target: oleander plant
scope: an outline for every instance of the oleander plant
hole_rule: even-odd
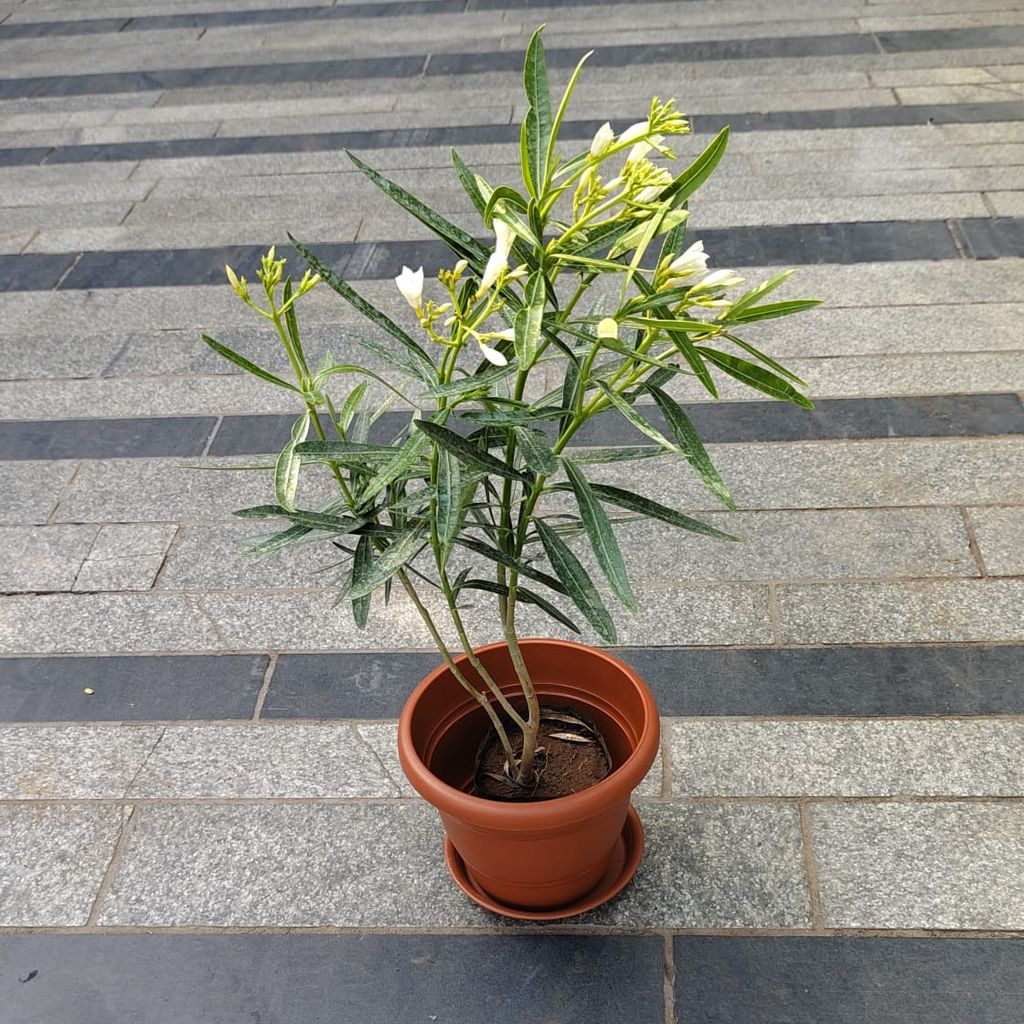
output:
[[[678,510],[624,488],[588,479],[591,466],[645,459],[684,460],[723,507],[734,508],[730,493],[674,392],[679,377],[718,397],[718,382],[728,378],[779,400],[810,407],[802,380],[739,336],[749,324],[808,310],[816,300],[764,301],[791,275],[789,270],[747,290],[733,269],[710,269],[702,241],[687,238],[690,199],[720,163],[728,142],[726,127],[678,174],[672,144],[691,130],[673,100],[653,99],[645,118],[617,133],[607,122],[580,149],[561,140],[567,107],[589,53],[575,68],[557,106],[552,103],[540,29],[525,52],[525,87],[530,107],[521,127],[521,183],[492,185],[452,151],[455,175],[483,223],[483,233],[460,228],[349,152],[350,160],[369,180],[438,236],[451,251],[451,261],[428,283],[423,268],[400,270],[395,298],[412,308],[409,330],[360,295],[305,243],[290,239],[309,268],[295,281],[273,248],[262,257],[257,289],[228,267],[228,279],[241,300],[276,329],[293,373],[287,381],[205,335],[212,349],[269,384],[294,392],[299,415],[273,469],[275,503],[240,510],[241,518],[283,520],[281,530],[252,544],[257,555],[321,539],[337,558],[337,596],[363,628],[378,590],[387,601],[396,582],[417,610],[446,664],[486,712],[504,751],[508,780],[528,791],[539,773],[538,732],[543,712],[519,646],[517,612],[527,603],[576,633],[584,621],[604,642],[616,643],[616,626],[604,593],[633,613],[638,609],[616,534],[636,518],[720,540],[737,539]],[[326,358],[311,369],[300,338],[299,300],[322,281],[379,329],[358,343],[372,360]],[[512,700],[476,656],[465,611],[473,599],[493,605],[523,696]],[[621,416],[636,434],[636,444],[607,448],[573,446],[581,429],[596,416]],[[316,466],[331,476],[335,493],[328,503],[305,509],[297,504],[300,476]],[[569,542],[588,543],[604,583],[599,586]],[[396,410],[405,410],[400,429],[380,438],[382,424],[396,424]]]

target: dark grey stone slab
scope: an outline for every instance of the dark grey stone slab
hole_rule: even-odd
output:
[[[729,443],[929,436],[983,436],[1024,433],[1024,408],[1017,394],[991,394],[886,398],[820,400],[812,412],[784,402],[689,403],[683,407],[705,443]],[[209,451],[212,456],[274,453],[287,442],[294,416],[270,414],[224,417]],[[619,414],[597,416],[579,431],[573,443],[586,446],[607,446],[639,443],[640,436]],[[383,415],[374,425],[373,443],[389,442],[408,426],[408,416],[397,413]],[[645,410],[645,417],[661,429],[667,429],[659,412],[654,407]]]
[[[492,124],[424,127],[393,129],[159,140],[140,140],[112,143],[77,144],[49,147],[0,149],[0,166],[143,160],[280,153],[388,149],[415,146],[461,146],[516,142],[519,134],[518,125]],[[842,128],[1015,121],[1024,119],[1024,103],[1017,101],[968,104],[938,104],[782,111],[766,111],[702,114],[699,109],[688,112],[696,132],[711,133],[728,124],[733,132],[781,130],[812,130]],[[559,137],[564,141],[590,139],[601,123],[597,120],[563,121]]]
[[[5,99],[151,91],[168,89],[318,81],[448,75],[520,70],[523,56],[518,49],[469,53],[449,53],[242,65],[0,79],[0,98]],[[878,53],[872,35],[842,32],[838,34],[613,45],[598,48],[592,59],[592,65],[608,67],[640,66],[657,63],[840,56]],[[1024,29],[1019,26],[994,26],[969,29],[919,30],[886,34],[883,44],[895,51],[922,51],[983,46],[1008,47],[1019,45]],[[572,68],[580,58],[579,46],[548,49],[547,62],[553,68]]]
[[[408,652],[329,653],[325,654],[284,654],[279,657],[261,714],[262,718],[397,718],[407,697],[417,684],[440,664],[440,656],[435,652]]]
[[[842,646],[800,649],[752,648],[728,650],[702,650],[690,648],[622,648],[614,652],[643,676],[665,716],[824,716],[983,715],[1024,713],[1024,645],[971,645],[955,646],[883,647]],[[263,712],[265,717],[294,718],[345,717],[396,717],[412,688],[439,663],[435,653],[408,653],[354,653],[281,655],[274,672]]]
[[[27,291],[52,289],[75,260],[77,254],[69,253],[63,254],[29,253],[18,255],[0,255],[0,291]]]
[[[148,935],[108,936],[33,935],[0,938],[0,984],[6,1024],[29,1024],[66,1020],[73,1007],[74,1024],[179,1024],[183,1021],[215,1021],[221,1024],[294,1021],[309,1024],[388,1024],[398,1021],[435,1021],[447,1024],[521,1024],[526,1020],[664,1024],[662,939],[653,936],[213,935]]]
[[[876,37],[884,52],[894,53],[948,50],[961,50],[1009,47],[1024,45],[1024,25],[995,25],[985,26],[958,27],[946,29],[924,29],[876,33]]]
[[[120,288],[223,284],[225,264],[237,266],[257,261],[259,253],[265,250],[266,246],[226,246],[202,249],[89,252],[84,254],[61,284],[62,289]],[[346,273],[348,259],[356,245],[317,245],[317,253],[339,273]],[[299,261],[297,254],[289,246],[279,246],[278,251],[292,260]]]
[[[216,417],[182,417],[95,420],[13,421],[0,422],[0,459],[11,460],[185,456],[201,454],[216,424]]]
[[[266,654],[218,655],[8,658],[0,659],[0,722],[125,721],[200,720],[250,718],[268,665]]]
[[[972,218],[956,222],[957,229],[964,242],[969,255],[975,259],[986,260],[1004,257],[1024,256],[1024,218],[1003,217],[990,219]]]
[[[861,1024],[866,1021],[947,1024],[982,1021],[986,1024],[1018,1024],[1021,1019],[1021,978],[1024,974],[1024,943],[977,939],[745,937],[677,936],[674,940],[676,1015],[689,1024],[720,1024],[755,1021],[762,1024]]]

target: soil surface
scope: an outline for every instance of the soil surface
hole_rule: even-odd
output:
[[[541,710],[535,785],[526,789],[516,784],[507,777],[505,752],[493,728],[489,731],[482,744],[478,755],[474,795],[490,799],[509,801],[538,801],[570,795],[595,785],[610,774],[611,763],[605,742],[596,726],[588,716],[569,707],[552,707],[544,705]],[[522,738],[510,724],[507,731],[519,754],[522,748]]]

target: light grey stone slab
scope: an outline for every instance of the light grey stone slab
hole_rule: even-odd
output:
[[[75,228],[109,226],[120,224],[131,208],[131,203],[84,203],[72,205],[49,205],[33,207],[14,207],[4,210],[3,221],[6,230],[25,230],[40,231],[61,228]]]
[[[77,594],[71,595],[14,596],[0,599],[0,652],[7,654],[50,653],[156,652],[167,651],[219,650],[225,647],[213,624],[185,595]]]
[[[1024,927],[1024,891],[1019,883],[1024,871],[1024,806],[1018,803],[920,803],[898,804],[857,803],[814,806],[812,813],[812,832],[826,926],[836,928],[968,929],[1019,929]]]
[[[804,868],[797,807],[793,806],[694,805],[690,806],[644,803],[638,808],[647,834],[643,866],[621,898],[584,919],[589,923],[627,927],[692,928],[781,928],[810,926],[810,902]]]
[[[993,72],[982,68],[959,67],[911,68],[894,67],[890,69],[878,69],[867,74],[870,81],[877,86],[898,87],[907,87],[925,85],[960,85],[997,82],[998,78]]]
[[[3,230],[0,233],[0,253],[7,255],[19,253],[25,249],[34,236],[34,232],[30,230],[11,231]]]
[[[919,796],[1024,796],[1024,724],[1012,721],[948,720],[918,721],[756,721],[697,718],[670,721],[673,796]]]
[[[1013,439],[977,439],[910,440],[894,439],[848,442],[710,445],[708,451],[741,509],[859,507],[1024,502],[1024,443]],[[622,485],[677,508],[714,509],[714,499],[704,491],[689,467],[673,460],[656,458],[628,464],[628,471],[614,465],[595,465],[588,470],[594,480]],[[643,443],[643,436],[637,433],[637,443]]]
[[[743,539],[741,543],[717,541],[648,521],[625,525],[617,531],[632,580],[752,580],[970,576],[979,574],[970,551],[962,518],[955,509],[878,509],[866,510],[794,511],[704,515],[703,521]],[[577,551],[591,564],[593,560],[583,543],[578,543]]]
[[[131,786],[129,796],[144,798],[381,798],[401,795],[399,788],[376,753],[350,724],[312,724],[266,725],[169,726],[148,761]]]
[[[163,562],[163,554],[129,556],[123,558],[87,559],[81,566],[72,589],[76,593],[92,593],[110,591],[145,591],[152,588]]]
[[[996,215],[1008,217],[1018,217],[1024,215],[1024,197],[1018,192],[1011,192],[996,191],[986,193]]]
[[[782,638],[791,643],[870,643],[1008,641],[1024,639],[1024,580],[960,580],[919,582],[783,585],[778,591]]]
[[[153,555],[163,556],[175,535],[177,529],[171,524],[154,523],[156,524],[113,524],[100,527],[89,554],[91,560],[119,559],[136,556]]]
[[[57,504],[64,489],[71,480],[78,466],[74,461],[60,462],[26,462],[0,463],[0,494],[4,494],[4,501],[0,505],[0,524],[45,524],[50,514]]]
[[[87,554],[96,534],[96,528],[89,526],[55,526],[51,527],[0,527],[0,551],[4,552],[0,565],[0,591],[7,593],[60,590],[70,590],[78,570]]]
[[[1024,149],[1020,144],[1004,143],[994,143],[974,146],[952,145],[914,149],[890,147],[855,149],[849,147],[838,148],[832,152],[817,152],[814,157],[815,166],[823,175],[835,172],[846,174],[851,172],[908,169],[966,168],[1010,166],[1020,163]],[[806,172],[807,154],[798,153],[768,152],[752,161],[758,173],[785,175]]]
[[[128,337],[115,334],[90,335],[62,334],[57,336],[24,333],[4,339],[4,358],[0,373],[4,380],[30,380],[38,378],[71,378],[100,376],[127,341]],[[36,330],[45,329],[46,324],[38,324]]]
[[[136,417],[158,412],[162,415],[226,415],[289,412],[296,410],[296,394],[246,375],[222,373],[212,377],[191,377],[129,379],[121,378],[69,381],[22,381],[0,385],[0,404],[9,419],[36,420],[44,407],[52,418],[100,417]]]
[[[490,924],[490,918],[461,895],[448,875],[442,857],[443,832],[435,811],[418,802],[395,804],[145,807],[99,918],[106,925],[256,927],[265,926],[446,927]]]
[[[905,105],[989,103],[996,102],[1012,102],[1019,99],[1024,91],[1024,84],[1013,82],[991,82],[982,84],[899,87],[894,90],[901,103]]]
[[[0,925],[7,927],[72,927],[85,925],[106,869],[128,814],[128,808],[113,806],[24,805],[0,807]]]
[[[120,799],[160,737],[161,728],[150,726],[97,726],[76,724],[71,726],[7,727],[0,730],[0,799],[13,800]]]
[[[885,308],[819,309],[811,316],[795,316],[749,326],[741,336],[780,359],[798,358],[876,356],[890,357],[898,353],[952,353],[1001,352],[1020,349],[1024,323],[1024,304],[1012,303],[994,304],[975,303],[962,305],[910,306]],[[887,376],[879,373],[878,386],[886,386]],[[803,286],[798,272],[796,284]]]
[[[981,508],[969,510],[969,516],[987,572],[995,576],[1024,576],[1024,507],[1008,508]]]

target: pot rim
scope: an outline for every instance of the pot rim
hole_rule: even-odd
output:
[[[657,706],[645,683],[632,668],[603,649],[563,639],[535,637],[520,639],[520,647],[543,645],[563,648],[571,652],[582,651],[610,663],[618,672],[626,677],[640,696],[644,710],[644,718],[636,745],[627,759],[605,779],[575,794],[534,802],[507,802],[491,800],[466,793],[442,781],[424,763],[413,743],[411,720],[421,696],[450,668],[443,664],[426,676],[412,692],[403,707],[399,721],[398,742],[403,768],[416,791],[443,812],[485,827],[506,823],[510,810],[519,816],[529,814],[532,829],[558,828],[600,812],[619,799],[626,800],[648,772],[657,755],[660,744],[660,720]],[[473,649],[478,654],[508,647],[504,640]],[[464,662],[467,656],[463,654],[454,660]]]

